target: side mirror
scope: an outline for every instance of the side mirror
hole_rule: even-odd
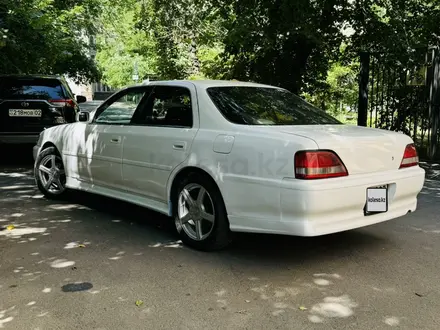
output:
[[[88,122],[90,118],[90,114],[87,112],[80,112],[78,116],[78,121],[81,122]]]
[[[77,103],[83,103],[87,102],[87,98],[86,97],[81,95],[77,95],[76,98]]]

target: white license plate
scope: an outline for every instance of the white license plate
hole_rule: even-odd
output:
[[[12,117],[41,117],[42,115],[42,110],[40,109],[9,109],[9,116]]]
[[[387,188],[367,188],[366,212],[387,212],[388,210],[388,203]]]

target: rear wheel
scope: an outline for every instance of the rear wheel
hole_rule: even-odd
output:
[[[180,182],[175,200],[175,223],[177,231],[184,243],[196,249],[206,251],[219,250],[228,246],[231,241],[231,234],[229,228],[229,222],[227,218],[227,214],[223,199],[219,190],[215,184],[211,179],[199,174],[192,173]]]
[[[55,147],[48,147],[41,152],[38,156],[35,163],[34,173],[37,185],[39,189],[46,197],[54,199],[63,196],[66,191],[66,177],[62,159]]]

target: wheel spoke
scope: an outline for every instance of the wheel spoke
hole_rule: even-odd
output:
[[[50,175],[51,173],[50,169],[43,165],[40,165],[39,168],[39,170],[45,173]]]
[[[188,211],[181,219],[181,223],[184,224],[189,223],[187,222],[191,220],[191,218],[190,214]]]
[[[212,223],[214,223],[214,215],[212,214],[207,213],[207,212],[202,210],[201,213],[202,218]]]
[[[60,178],[56,178],[58,179],[54,179],[53,182],[57,187],[60,191],[61,190],[64,188],[62,188],[62,184],[60,180]]]
[[[56,166],[56,157],[55,155],[51,155],[50,159],[51,167],[51,168],[55,168]]]
[[[206,192],[205,188],[201,187],[200,186],[199,192],[197,198],[197,204],[200,206],[204,205],[203,204],[204,199]]]
[[[45,188],[47,191],[54,182],[54,178],[53,176],[49,176],[49,177],[45,185]]]
[[[202,220],[199,220],[195,221],[195,223],[196,235],[199,240],[201,239],[203,235],[202,230]]]
[[[182,192],[184,198],[190,208],[196,206],[196,202],[193,199],[189,193],[187,189],[183,189]]]

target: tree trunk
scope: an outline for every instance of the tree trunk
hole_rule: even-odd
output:
[[[198,57],[198,52],[197,37],[193,31],[191,31],[190,34],[190,40],[189,51],[191,62],[190,73],[189,71],[190,76],[198,76],[200,73],[200,61]]]

